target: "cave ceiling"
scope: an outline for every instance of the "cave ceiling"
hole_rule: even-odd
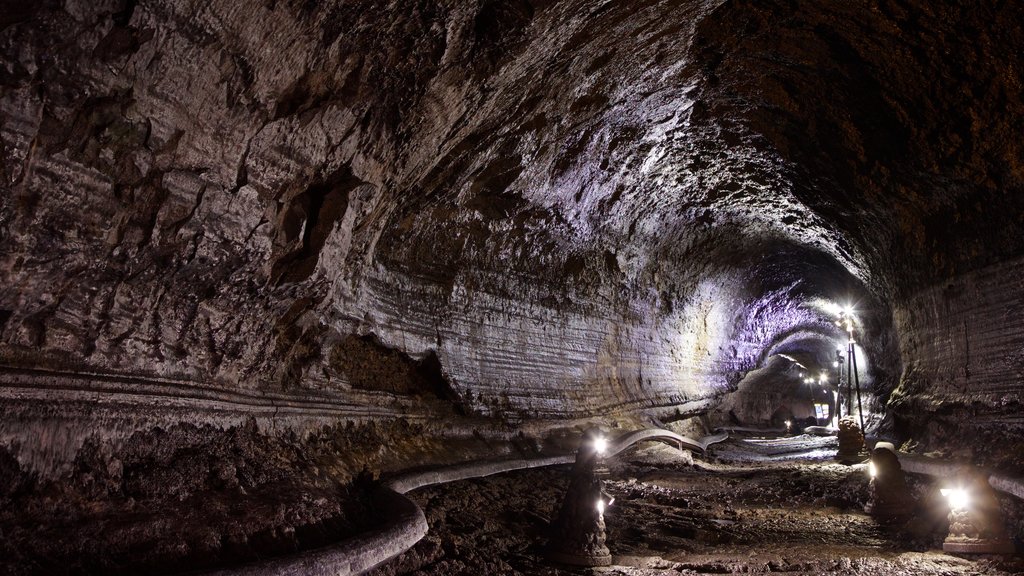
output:
[[[457,397],[541,415],[607,410],[614,406],[680,405],[721,394],[772,353],[804,353],[823,362],[844,335],[831,324],[828,305],[851,302],[865,311],[866,348],[883,389],[891,391],[907,358],[899,352],[892,308],[934,285],[1022,255],[1022,219],[1021,8],[1014,3],[669,1],[229,1],[144,0],[21,4],[0,16],[0,155],[4,193],[0,198],[0,331],[7,361],[171,376],[246,388],[349,389],[342,345],[356,334],[419,360],[435,353]]]

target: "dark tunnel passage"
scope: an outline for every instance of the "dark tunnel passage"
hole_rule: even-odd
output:
[[[484,459],[526,459],[568,454],[593,425],[615,434],[655,427],[703,438],[720,429],[756,429],[782,437],[734,440],[700,465],[640,450],[614,469],[638,481],[656,477],[659,488],[615,486],[640,519],[653,507],[727,495],[733,479],[752,507],[763,505],[735,453],[781,450],[810,426],[827,429],[802,441],[820,451],[835,450],[836,416],[856,415],[868,440],[1014,477],[1024,474],[1024,95],[1021,90],[1024,7],[1013,2],[742,0],[326,0],[108,0],[0,1],[0,571],[15,574],[167,573],[222,569],[327,547],[379,526],[373,488],[400,473]],[[816,461],[797,502],[839,510],[869,549],[929,548],[925,533],[895,544],[862,525],[860,479]],[[661,540],[695,554],[715,538],[745,538],[721,505]],[[381,570],[443,569],[464,525],[444,525],[435,509],[432,529],[446,537]],[[609,521],[623,549],[638,550],[661,528],[628,526]],[[487,497],[479,485],[431,493],[455,509]],[[1003,570],[970,563],[943,568],[930,556],[908,560],[907,570]],[[1001,501],[1011,537],[1024,535],[1019,497]],[[526,515],[517,529],[539,532],[552,518]],[[751,568],[732,557],[693,570]],[[534,559],[500,573],[543,572]],[[668,497],[688,481],[712,488]],[[520,481],[559,485],[541,471]],[[830,482],[847,492],[809,496]]]

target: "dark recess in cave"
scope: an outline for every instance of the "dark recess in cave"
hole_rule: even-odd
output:
[[[303,192],[290,199],[280,218],[280,238],[285,245],[299,245],[275,259],[271,271],[271,280],[278,284],[298,282],[307,278],[312,274],[319,260],[319,255],[335,225],[343,217],[348,206],[348,195],[355,188],[365,183],[354,177],[347,165],[320,181],[310,186]]]

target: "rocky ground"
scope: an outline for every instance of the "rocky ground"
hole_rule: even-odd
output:
[[[352,482],[338,453],[350,448],[345,430],[327,429],[304,440],[270,441],[250,425],[223,431],[201,426],[184,425],[137,434],[119,451],[97,442],[89,443],[70,472],[59,481],[45,481],[19,468],[15,459],[0,449],[0,575],[168,574],[197,569],[240,564],[265,557],[331,543],[369,529],[372,517],[369,500],[359,481]],[[366,444],[373,441],[363,430]]]
[[[334,543],[374,528],[380,519],[369,497],[370,478],[414,467],[432,467],[481,459],[485,453],[493,458],[536,457],[541,445],[525,436],[512,436],[494,422],[461,422],[466,430],[451,432],[442,444],[435,427],[402,421],[385,424],[327,426],[304,435],[288,434],[276,436],[260,430],[253,419],[227,430],[205,425],[184,424],[138,432],[119,444],[89,438],[70,470],[53,481],[24,466],[11,453],[0,446],[0,576],[170,574],[237,565]],[[563,451],[561,436],[555,435],[548,448]]]
[[[357,455],[348,446],[349,436],[330,430],[317,439],[266,444],[251,426],[216,434],[202,427],[180,427],[134,439],[129,449],[114,454],[97,445],[86,451],[66,483],[44,483],[20,472],[0,454],[0,574],[171,574],[237,564],[334,542],[369,529],[376,516],[365,494],[367,478],[351,480],[347,472]],[[615,565],[591,573],[614,575],[692,574],[777,571],[846,574],[1024,574],[1024,560],[990,557],[961,558],[939,552],[946,530],[945,507],[929,479],[910,477],[920,514],[906,526],[884,529],[861,511],[868,495],[865,465],[845,466],[833,463],[835,438],[803,437],[741,438],[713,446],[709,455],[696,459],[663,445],[650,445],[616,458],[605,487],[616,500],[606,513],[609,545]],[[518,472],[421,489],[409,495],[424,509],[431,528],[426,538],[399,558],[378,568],[372,576],[435,575],[587,574],[591,571],[552,564],[542,557],[548,526],[567,484],[567,466]],[[1020,535],[1020,507],[1007,506],[1010,528]],[[338,461],[337,453],[347,453],[350,462]]]
[[[607,512],[608,544],[615,562],[610,568],[580,569],[554,565],[541,557],[547,528],[567,482],[565,468],[525,471],[429,488],[412,494],[424,509],[431,527],[428,536],[409,552],[377,570],[375,576],[414,574],[418,576],[460,574],[605,574],[609,575],[708,574],[743,572],[783,572],[817,574],[1012,574],[1024,572],[1024,562],[1013,558],[953,556],[940,552],[946,528],[944,510],[931,495],[935,486],[919,480],[912,484],[921,507],[917,518],[905,526],[885,530],[862,511],[869,483],[863,465],[848,467],[830,462],[834,440],[804,437],[798,440],[737,439],[713,448],[714,456],[692,464],[667,447],[642,448],[614,467],[606,487],[616,500]]]

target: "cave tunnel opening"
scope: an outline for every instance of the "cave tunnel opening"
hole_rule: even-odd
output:
[[[788,420],[796,431],[815,424],[835,429],[837,415],[856,415],[870,433],[893,427],[885,405],[902,371],[897,332],[889,303],[858,276],[870,275],[870,270],[851,271],[851,267],[831,253],[784,239],[765,242],[762,237],[744,241],[743,234],[719,243],[720,251],[705,256],[713,267],[698,283],[704,287],[688,300],[719,303],[717,314],[692,314],[699,322],[683,323],[682,327],[713,343],[739,341],[742,345],[718,346],[712,355],[723,365],[735,368],[722,385],[726,392],[711,412],[712,422],[724,426],[783,427]],[[856,372],[850,359],[851,346],[856,360]],[[680,345],[690,346],[685,337]]]

